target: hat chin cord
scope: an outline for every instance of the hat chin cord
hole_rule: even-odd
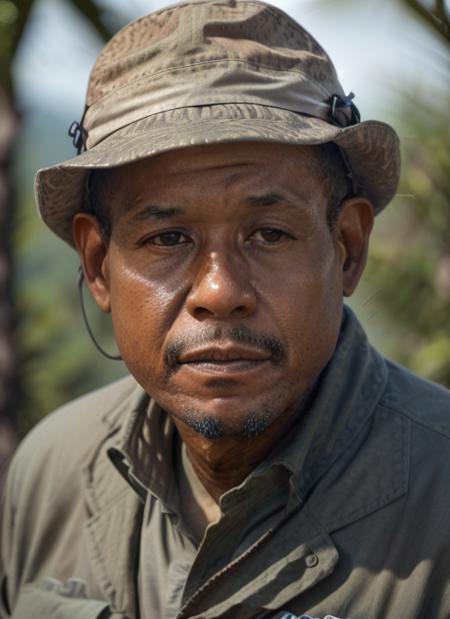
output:
[[[83,320],[85,324],[88,333],[92,341],[96,348],[102,355],[108,359],[113,360],[117,360],[121,361],[122,359],[121,355],[112,355],[106,352],[100,345],[96,339],[90,326],[87,316],[84,300],[83,289],[84,277],[84,273],[80,265],[78,272],[77,284],[79,293],[80,303]]]

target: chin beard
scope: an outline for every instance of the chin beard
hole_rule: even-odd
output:
[[[228,427],[220,420],[215,417],[204,414],[198,411],[191,410],[184,413],[182,419],[185,423],[197,433],[210,440],[214,440],[226,437],[244,438],[249,439],[259,437],[265,432],[272,422],[273,418],[268,412],[248,412],[240,422]]]

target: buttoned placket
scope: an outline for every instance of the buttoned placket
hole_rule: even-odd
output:
[[[245,551],[201,583],[181,609],[176,619],[215,619],[234,616],[238,619],[251,619],[255,617],[272,617],[279,604],[288,604],[293,596],[292,584],[295,588],[295,596],[307,590],[332,572],[339,559],[337,551],[330,537],[324,532],[317,529],[311,521],[306,508],[297,513],[298,528],[296,534],[291,530],[290,550],[283,552],[283,542],[288,541],[284,535],[283,518],[280,523],[267,531]],[[249,577],[249,573],[258,574],[256,579]],[[228,614],[234,608],[233,615]]]

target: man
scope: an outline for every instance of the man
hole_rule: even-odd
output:
[[[276,8],[251,0],[208,0],[181,4],[144,17],[125,28],[105,47],[92,71],[82,123],[71,131],[82,155],[37,174],[37,199],[44,222],[79,252],[85,281],[101,311],[111,313],[119,351],[132,376],[67,405],[43,421],[23,442],[10,469],[4,516],[2,617],[261,619],[332,616],[351,619],[446,618],[450,617],[450,498],[445,480],[450,460],[449,393],[384,360],[369,344],[355,316],[343,306],[343,298],[352,294],[364,268],[373,218],[394,197],[399,175],[399,144],[393,128],[376,121],[360,122],[358,111],[339,83],[330,59],[309,33]]]

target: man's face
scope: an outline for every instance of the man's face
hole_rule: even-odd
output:
[[[341,229],[331,232],[326,222],[327,198],[313,148],[251,143],[190,148],[164,154],[114,170],[103,192],[112,219],[112,238],[104,247],[94,226],[77,224],[85,233],[74,231],[85,260],[99,263],[98,276],[91,278],[91,288],[102,310],[111,311],[116,338],[124,361],[141,386],[170,414],[211,438],[221,435],[256,435],[282,415],[294,410],[332,355],[340,330],[343,294],[347,285],[345,267],[349,252]]]

